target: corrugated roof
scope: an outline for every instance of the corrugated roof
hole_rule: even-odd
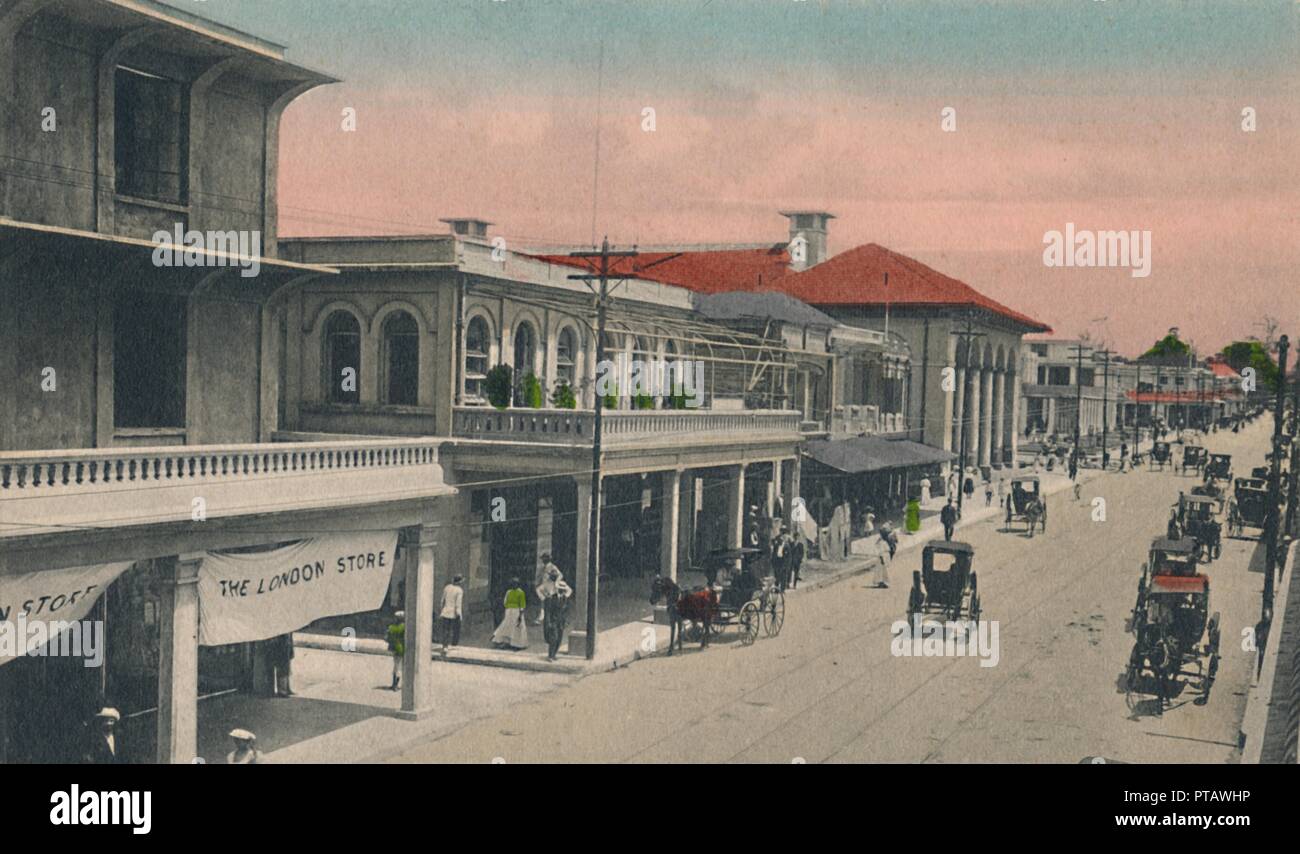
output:
[[[763,320],[771,319],[801,326],[815,326],[834,327],[839,324],[834,318],[786,294],[773,291],[752,292],[748,291],[731,291],[714,294],[700,294],[695,299],[695,309],[705,317],[716,320],[730,320],[748,318]]]
[[[810,440],[806,444],[806,453],[818,462],[846,473],[857,473],[912,466],[938,464],[955,459],[955,455],[950,452],[907,440],[892,440],[881,437],[862,436],[839,439]]]

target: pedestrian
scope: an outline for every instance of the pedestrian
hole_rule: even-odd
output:
[[[1073,487],[1073,491],[1074,499],[1077,503],[1081,498],[1081,483],[1076,482]]]
[[[392,683],[389,690],[399,691],[403,668],[405,647],[404,642],[404,611],[400,610],[394,613],[394,619],[398,622],[388,625],[386,632],[386,638],[388,649],[393,661]]]
[[[83,760],[85,764],[104,765],[125,764],[117,737],[116,728],[121,716],[116,708],[105,706],[95,713],[90,724],[92,731]]]
[[[975,490],[975,484],[973,476],[969,473],[966,473],[963,489],[966,502],[970,502],[973,498]]]
[[[534,588],[540,587],[546,580],[549,576],[552,570],[559,572],[558,567],[552,562],[552,558],[550,552],[545,552],[540,557],[541,565],[535,576],[534,583]],[[539,604],[539,612],[533,624],[540,625],[543,623],[545,614],[544,607],[544,603]]]
[[[952,540],[956,522],[958,518],[957,509],[951,497],[942,510],[940,516],[944,531],[945,540]]]
[[[495,647],[522,650],[528,646],[528,637],[525,616],[527,605],[527,598],[522,586],[522,579],[514,577],[504,597],[505,615],[492,636],[492,642]]]
[[[1171,515],[1167,525],[1167,539],[1176,541],[1181,539],[1183,535],[1182,528],[1178,518],[1177,509],[1171,510]]]
[[[773,573],[778,589],[784,592],[788,584],[789,578],[789,568],[788,553],[789,537],[785,530],[781,530],[773,540],[771,549]]]
[[[928,505],[931,499],[931,480],[927,477],[923,477],[920,483],[920,503],[923,507]]]
[[[989,481],[985,481],[985,491],[986,507],[991,507],[994,493],[994,488],[990,479]]]
[[[229,736],[232,740],[234,749],[226,755],[226,764],[259,764],[263,754],[255,748],[256,736],[250,730],[236,728],[230,732]]]
[[[1069,477],[1072,481],[1076,479],[1078,471],[1078,456],[1076,452],[1070,454],[1069,467]]]
[[[1120,453],[1119,471],[1124,473],[1126,463],[1128,459],[1128,446],[1126,442],[1122,442]]]
[[[789,551],[790,585],[792,589],[797,588],[801,568],[805,554],[805,546],[803,534],[799,533],[794,538],[790,546]]]
[[[464,591],[462,586],[463,582],[463,576],[455,575],[450,583],[445,586],[442,595],[439,617],[442,640],[442,653],[446,656],[449,646],[458,646],[463,616],[463,609]]]
[[[546,617],[543,633],[547,644],[547,659],[552,662],[556,660],[559,648],[564,639],[567,614],[573,591],[563,580],[557,568],[544,586],[547,594],[543,600]]]
[[[952,470],[949,475],[946,487],[946,496],[951,498],[957,494],[960,484],[957,470]]]
[[[998,481],[997,488],[997,494],[998,504],[1001,508],[1005,503],[1007,491],[1006,476],[1001,476]]]
[[[270,663],[273,669],[274,679],[273,694],[277,697],[290,697],[295,695],[290,686],[292,660],[294,656],[294,646],[291,632],[273,638],[270,642]]]

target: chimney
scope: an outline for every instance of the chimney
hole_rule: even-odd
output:
[[[466,217],[464,218],[446,218],[439,221],[449,225],[452,233],[458,237],[467,238],[487,239],[487,229],[492,223],[478,218]]]
[[[828,257],[827,246],[828,221],[835,216],[825,211],[806,210],[780,211],[789,221],[791,268],[797,271],[801,271],[825,261]]]

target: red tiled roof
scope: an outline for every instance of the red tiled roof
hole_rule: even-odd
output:
[[[643,252],[632,258],[614,258],[610,269],[614,273],[686,288],[701,293],[717,293],[730,291],[767,289],[768,285],[789,273],[789,255],[785,244],[778,244],[757,249],[689,250],[676,252]],[[540,260],[590,270],[590,262],[565,255],[535,255]]]
[[[769,248],[728,250],[689,250],[678,252],[644,252],[634,258],[620,258],[611,263],[612,272],[673,285],[708,294],[740,290],[777,290],[813,306],[873,304],[897,306],[981,308],[1025,326],[1028,332],[1052,332],[1051,327],[986,297],[967,284],[936,271],[921,262],[872,243],[861,245],[802,272],[790,272],[787,245],[778,243]],[[590,264],[566,255],[535,255],[538,259],[588,270]],[[890,273],[887,290],[884,284],[884,272]]]
[[[888,303],[893,306],[949,306],[981,308],[1021,324],[1034,332],[1051,332],[1049,326],[994,301],[963,282],[945,275],[916,260],[871,243],[846,251],[802,272],[792,274],[780,280],[779,289],[803,301],[816,306]],[[886,271],[889,275],[888,287],[883,281]]]
[[[1239,397],[1239,393],[1228,391],[1215,391],[1208,389],[1199,392],[1195,390],[1176,392],[1137,392],[1131,389],[1125,392],[1128,399],[1141,403],[1210,403],[1221,402]]]
[[[1216,377],[1235,379],[1240,377],[1240,374],[1227,363],[1219,361],[1210,361],[1209,366]]]

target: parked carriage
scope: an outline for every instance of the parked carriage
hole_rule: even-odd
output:
[[[974,548],[967,543],[947,540],[933,540],[926,545],[922,554],[922,569],[913,573],[913,584],[909,594],[907,613],[908,621],[913,625],[926,614],[941,614],[945,620],[978,620],[982,610],[978,592],[976,572],[972,569]]]
[[[1193,539],[1199,551],[1199,556],[1208,561],[1217,559],[1221,552],[1221,525],[1217,518],[1218,501],[1210,496],[1180,494],[1178,508],[1178,519],[1185,536]]]
[[[1228,522],[1230,536],[1243,536],[1246,527],[1256,528],[1262,532],[1267,524],[1269,492],[1266,480],[1259,478],[1236,478],[1234,486],[1234,499],[1230,508]]]
[[[1010,491],[1006,500],[1005,530],[1012,530],[1013,523],[1024,522],[1028,536],[1033,538],[1035,526],[1040,526],[1045,534],[1046,528],[1047,506],[1041,492],[1040,477],[1033,475],[1018,475],[1011,478]]]
[[[1183,449],[1180,472],[1184,476],[1190,468],[1199,475],[1205,467],[1208,457],[1205,447],[1195,445],[1185,445]]]
[[[1199,691],[1198,705],[1207,701],[1216,675],[1220,657],[1220,616],[1218,612],[1209,617],[1210,593],[1209,577],[1196,572],[1196,545],[1184,537],[1180,540],[1159,539],[1152,543],[1149,562],[1143,566],[1131,627],[1136,637],[1123,681],[1131,709],[1144,694],[1157,696],[1162,712],[1166,703],[1183,685]]]
[[[1215,479],[1232,480],[1231,455],[1225,454],[1211,454],[1204,470],[1204,478],[1207,482]]]
[[[1172,452],[1170,443],[1165,441],[1154,441],[1149,458],[1149,467],[1163,470],[1167,463],[1171,465]]]

